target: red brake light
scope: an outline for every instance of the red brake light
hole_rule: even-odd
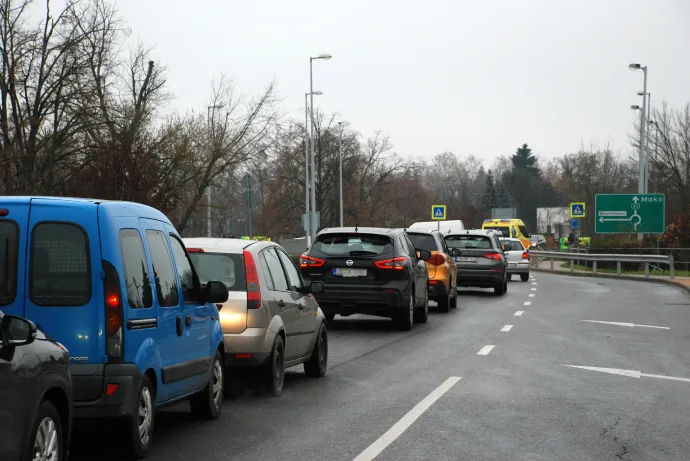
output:
[[[522,259],[528,259],[529,261],[530,257],[529,254],[526,250],[522,255]]]
[[[300,268],[313,267],[320,267],[324,265],[326,261],[324,260],[303,254],[300,258]]]
[[[428,262],[433,265],[438,266],[445,264],[446,260],[446,257],[442,254],[438,253],[433,255],[432,256],[427,262]]]
[[[109,395],[113,395],[117,390],[119,386],[119,384],[110,383],[106,385],[106,394]]]
[[[3,217],[8,215],[9,214],[9,210],[7,209],[0,209],[0,217]]]
[[[204,253],[204,250],[201,248],[187,248],[187,252],[190,253]]]
[[[398,257],[396,258],[378,261],[375,262],[375,266],[380,269],[403,270],[407,259],[406,257]]]
[[[117,308],[119,305],[119,298],[117,294],[111,294],[106,297],[106,304],[110,307]]]
[[[245,267],[245,272],[247,291],[247,309],[259,309],[261,306],[261,289],[258,274],[253,256],[247,249],[243,252]]]
[[[497,261],[500,261],[501,259],[501,258],[500,254],[496,253],[486,253],[488,254],[484,254],[483,257],[489,259]]]
[[[116,361],[122,360],[123,350],[123,315],[122,300],[120,294],[120,285],[119,276],[114,266],[106,260],[102,260],[102,266],[105,277],[103,281],[104,291],[105,322],[106,342],[106,350],[109,360]]]

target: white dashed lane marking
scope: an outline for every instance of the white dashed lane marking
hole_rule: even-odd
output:
[[[483,347],[482,347],[477,354],[478,355],[488,355],[492,350],[495,346],[496,345],[487,345]]]
[[[523,316],[521,315],[525,312],[523,311],[516,311],[514,315],[515,316]]]
[[[506,325],[500,330],[503,332],[508,332],[512,329],[513,325]]]

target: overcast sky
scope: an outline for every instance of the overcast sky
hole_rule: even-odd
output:
[[[344,2],[308,0],[116,0],[122,16],[134,31],[132,36],[153,47],[156,58],[169,69],[169,88],[177,97],[171,107],[181,111],[206,109],[211,80],[224,72],[234,77],[239,89],[258,92],[275,76],[284,109],[300,120],[303,116],[304,95],[309,85],[309,57],[330,52],[334,59],[314,63],[314,88],[325,93],[316,99],[321,111],[336,112],[366,137],[379,130],[389,133],[396,152],[406,156],[429,157],[446,150],[461,154],[475,153],[488,165],[496,156],[512,154],[525,141],[544,159],[576,150],[584,142],[611,143],[615,149],[627,154],[634,113],[628,107],[641,102],[642,73],[628,70],[628,63],[638,62],[649,66],[649,88],[653,105],[664,99],[679,107],[690,101],[690,0],[581,0],[574,2],[551,0],[416,0],[351,0]]]

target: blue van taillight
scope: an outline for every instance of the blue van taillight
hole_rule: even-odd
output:
[[[123,352],[123,324],[124,322],[119,277],[116,270],[112,264],[107,261],[103,260],[102,265],[103,271],[105,275],[104,282],[104,294],[106,342],[106,351],[110,362],[116,362],[122,360]]]

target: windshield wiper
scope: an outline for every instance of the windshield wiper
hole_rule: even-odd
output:
[[[377,256],[378,252],[371,251],[365,250],[353,250],[355,251],[350,251],[349,254],[351,256]]]

